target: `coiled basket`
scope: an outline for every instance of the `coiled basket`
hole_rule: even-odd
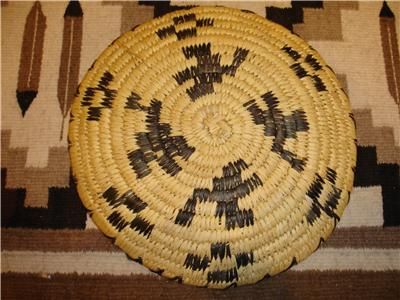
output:
[[[221,7],[198,7],[177,11],[143,24],[115,40],[97,59],[84,77],[72,106],[69,134],[71,162],[80,197],[97,226],[133,259],[165,277],[177,279],[186,284],[216,288],[253,283],[265,277],[274,275],[305,259],[330,235],[348,203],[355,163],[355,129],[348,100],[332,70],[311,46],[282,27],[250,12]]]

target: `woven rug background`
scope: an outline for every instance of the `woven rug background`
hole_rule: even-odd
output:
[[[91,2],[23,2],[1,1],[2,30],[2,62],[1,189],[2,295],[3,299],[120,298],[258,298],[270,296],[281,298],[400,298],[400,196],[399,192],[400,132],[400,62],[399,58],[400,2],[292,2],[288,1],[228,2],[206,2],[250,10],[284,26],[301,36],[317,49],[336,72],[350,98],[357,126],[358,154],[355,183],[350,203],[333,236],[311,257],[283,274],[262,281],[254,285],[219,291],[191,287],[163,279],[130,260],[96,229],[84,210],[70,176],[70,167],[67,146],[67,134],[70,104],[78,83],[100,52],[122,33],[145,21],[186,5],[204,5],[204,2],[131,2],[113,1]]]

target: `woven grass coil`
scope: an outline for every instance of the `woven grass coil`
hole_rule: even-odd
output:
[[[71,163],[80,196],[96,225],[133,259],[165,277],[177,279],[186,284],[219,288],[253,283],[286,270],[307,257],[329,236],[339,220],[347,204],[352,186],[356,152],[354,124],[348,99],[334,73],[317,52],[305,42],[282,27],[252,13],[224,7],[198,7],[177,11],[145,23],[120,36],[99,56],[87,73],[80,85],[72,106],[69,133]]]

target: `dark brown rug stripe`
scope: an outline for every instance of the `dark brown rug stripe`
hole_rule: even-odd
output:
[[[120,251],[117,247],[113,245],[111,240],[98,231],[93,229],[87,230],[41,230],[19,229],[10,228],[6,229],[2,228],[1,241],[3,250],[26,251],[51,251],[55,252],[60,251],[66,252],[75,251]],[[347,247],[352,248],[400,248],[400,227],[352,227],[350,228],[337,228],[326,243],[322,244],[322,247],[339,248]]]
[[[322,247],[338,248],[348,247],[353,248],[400,248],[400,227],[349,227],[345,228],[337,228],[332,234],[326,242],[327,243],[322,244]]]
[[[39,230],[10,228],[6,229],[2,228],[1,241],[3,250],[26,251],[47,251],[56,252],[61,251],[65,252],[80,251],[109,251],[111,252],[120,251],[117,246],[113,245],[112,240],[103,235],[100,231],[94,229],[84,230]]]
[[[337,272],[332,271],[322,272],[311,271],[303,272],[297,272],[289,271],[275,277],[264,280],[252,286],[246,286],[224,290],[214,290],[182,285],[176,282],[145,276],[119,276],[97,275],[90,276],[69,274],[65,275],[57,274],[50,277],[44,274],[22,274],[10,273],[2,274],[2,299],[218,299],[222,298],[233,299],[265,299],[270,297],[280,299],[311,299],[315,298],[334,299],[349,299],[350,294],[352,299],[400,299],[400,271],[377,272],[347,271]]]

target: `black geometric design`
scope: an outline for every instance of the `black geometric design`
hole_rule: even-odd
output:
[[[262,100],[266,103],[268,110],[263,110],[259,107],[254,99],[247,102],[243,105],[250,113],[255,124],[264,126],[264,136],[273,137],[272,151],[280,155],[280,157],[289,163],[293,169],[300,172],[304,170],[306,160],[298,158],[297,155],[288,150],[284,149],[284,146],[286,139],[297,137],[297,132],[305,132],[309,130],[308,124],[304,110],[297,110],[292,112],[291,115],[283,115],[283,112],[278,107],[279,101],[272,91],[269,91],[261,96]]]
[[[136,216],[132,221],[130,224],[130,228],[135,229],[133,230],[137,231],[144,236],[148,238],[151,234],[152,230],[153,230],[155,225],[150,223],[146,220],[140,217],[141,216]]]
[[[79,1],[70,1],[65,11],[64,16],[64,17],[68,16],[73,17],[79,17],[83,16],[83,12],[80,4]]]
[[[220,243],[212,243],[210,248],[211,258],[207,255],[201,257],[201,256],[190,253],[187,254],[184,264],[184,268],[190,269],[194,271],[205,271],[213,260],[220,259],[221,261],[226,257],[231,259],[231,252],[230,247],[228,243],[218,242]],[[254,255],[252,251],[248,252],[242,252],[235,255],[236,267],[232,268],[228,270],[219,270],[208,272],[207,277],[208,283],[213,282],[213,283],[224,282],[230,282],[239,280],[237,269],[254,263]]]
[[[295,72],[295,73],[297,77],[301,79],[302,78],[308,76],[310,76],[309,75],[306,70],[302,67],[300,63],[294,63],[294,64],[289,67]]]
[[[254,215],[252,209],[248,209],[239,210],[238,201],[248,195],[259,186],[262,186],[262,181],[254,172],[249,179],[243,180],[241,174],[242,171],[248,168],[248,165],[241,159],[233,163],[230,163],[223,168],[223,176],[220,178],[217,177],[213,178],[213,189],[201,188],[194,189],[192,197],[188,199],[183,208],[179,210],[174,223],[183,226],[190,226],[194,217],[197,203],[208,202],[217,202],[215,217],[220,218],[225,215],[225,229],[235,229],[236,225],[241,228],[245,226],[250,226],[254,224]]]
[[[287,8],[267,7],[266,10],[266,18],[269,20],[281,25],[285,27],[293,33],[293,25],[295,24],[304,23],[303,16],[303,8],[323,8],[323,1],[291,1],[291,8]]]
[[[7,168],[1,168],[1,212],[1,227],[16,227],[12,225],[14,225],[17,223],[16,219],[18,218],[17,215],[20,208],[24,206],[24,202],[26,194],[26,190],[23,188],[14,189],[6,188]]]
[[[193,255],[195,254],[188,253],[185,260],[184,264],[185,268],[189,268],[194,271],[200,271],[200,270],[204,271],[208,268],[210,261],[209,257],[208,256],[204,256],[202,259],[199,255]]]
[[[124,205],[127,209],[133,213],[138,213],[147,207],[147,203],[141,200],[136,194],[129,190],[121,195],[119,195],[118,190],[111,186],[102,194],[103,197],[112,208],[114,209],[122,205]],[[130,223],[117,211],[113,211],[107,218],[107,219],[116,230],[120,231],[130,224],[132,228],[138,231],[145,236],[149,236],[154,226],[138,216]]]
[[[304,61],[310,65],[314,70],[315,71],[317,71],[321,69],[322,67],[317,60],[317,59],[310,54],[309,54],[305,57]]]
[[[226,257],[230,258],[231,256],[231,252],[229,243],[217,242],[218,243],[213,243],[212,242],[210,251],[211,253],[211,258],[214,259],[220,258],[220,260],[224,259]]]
[[[139,4],[142,5],[153,6],[154,8],[154,18],[160,17],[168,13],[173,12],[179,10],[186,10],[191,8],[195,6],[176,6],[170,5],[170,1],[139,1]]]
[[[187,89],[186,91],[191,100],[195,101],[200,97],[214,92],[214,83],[221,83],[222,81],[223,75],[235,76],[237,70],[247,57],[249,50],[238,47],[234,53],[232,63],[229,65],[221,65],[221,53],[212,53],[211,48],[211,43],[199,44],[189,46],[182,49],[184,55],[187,60],[195,57],[197,61],[197,65],[180,71],[173,76],[176,81],[180,85],[189,80],[194,80],[194,86]]]
[[[301,58],[301,56],[297,51],[286,45],[281,49],[284,51],[291,57],[296,61],[300,58]]]
[[[391,10],[389,6],[386,1],[383,1],[379,16],[381,17],[394,18],[395,18],[395,16],[394,14]]]
[[[322,212],[323,212],[335,220],[335,224],[341,219],[334,211],[337,207],[339,201],[341,197],[342,190],[335,186],[336,178],[336,172],[332,169],[328,167],[327,174],[325,179],[319,174],[315,174],[315,177],[309,188],[307,192],[307,196],[312,199],[311,207],[307,214],[306,218],[309,224],[313,224],[316,219],[320,218]],[[320,196],[323,190],[326,186],[330,186],[332,190],[329,193],[325,205],[322,205],[319,201]]]
[[[108,87],[110,83],[114,77],[109,71],[105,71],[96,87],[90,87],[85,90],[82,102],[82,106],[88,106],[88,114],[87,121],[99,121],[101,114],[102,109],[111,108],[113,99],[118,92],[114,89],[109,89]],[[94,97],[98,93],[102,93],[102,99],[101,106],[92,106],[92,102]]]
[[[130,190],[126,192],[120,196],[118,194],[118,190],[113,187],[109,187],[103,194],[103,196],[112,208],[116,208],[121,205],[123,205],[127,208],[133,213],[137,213],[141,211],[147,207],[147,203],[143,201],[135,194]]]
[[[197,19],[195,14],[191,13],[186,15],[178,16],[173,18],[173,26],[172,24],[166,27],[159,29],[156,33],[160,39],[164,39],[170,36],[175,35],[178,40],[183,40],[187,38],[197,36],[197,27],[209,27],[214,25],[214,19],[208,18]],[[195,22],[195,27],[186,28],[178,31],[175,25],[181,24],[187,22]]]
[[[357,162],[355,172],[354,186],[365,187],[378,185],[382,187],[383,209],[384,226],[400,226],[400,183],[399,164],[389,164],[385,163],[381,164],[377,163],[376,146],[357,146]]]
[[[111,224],[114,227],[119,231],[123,230],[128,224],[129,226],[129,222],[124,219],[117,211],[113,211],[108,217],[107,219]]]
[[[301,54],[287,45],[286,45],[280,49],[291,57],[295,62],[290,67],[294,72],[299,79],[306,77],[310,77],[314,84],[314,85],[318,92],[322,92],[327,90],[325,85],[318,75],[314,73],[322,69],[322,67],[318,61],[312,54],[307,54],[303,60]],[[312,68],[314,72],[310,74],[306,71],[302,65],[303,62]],[[302,63],[298,61],[302,59]]]
[[[311,78],[313,81],[314,85],[318,92],[328,91],[327,90],[325,85],[319,77],[320,76],[314,75],[312,75]]]
[[[254,263],[254,256],[253,251],[249,251],[251,252],[243,252],[235,255],[237,267],[238,269]]]
[[[44,208],[24,207],[25,189],[11,189],[5,188],[7,170],[2,168],[2,184],[1,188],[2,196],[2,227],[18,227],[44,229],[84,229],[86,222],[86,211],[77,193],[75,184],[71,175],[70,180],[69,187],[61,188],[51,187],[49,190],[48,207]]]
[[[238,281],[239,279],[237,269],[236,267],[228,270],[219,270],[211,272],[208,272],[207,277],[207,282],[210,283],[220,283]]]
[[[33,101],[36,97],[38,93],[37,91],[33,90],[30,90],[26,91],[16,91],[16,95],[18,103],[22,113],[23,118],[24,117],[26,112],[30,106]]]
[[[127,100],[126,108],[147,112],[146,120],[148,132],[143,132],[137,133],[135,137],[138,145],[139,149],[131,151],[127,155],[131,165],[135,172],[138,178],[142,178],[150,174],[151,170],[147,163],[156,160],[160,167],[168,174],[175,176],[182,169],[173,157],[179,156],[186,160],[190,157],[195,150],[195,147],[189,147],[186,140],[183,136],[171,136],[171,125],[164,123],[160,123],[160,117],[162,106],[160,101],[153,99],[149,107],[145,107],[139,103],[140,96],[133,92]],[[161,150],[162,155],[158,154]]]

